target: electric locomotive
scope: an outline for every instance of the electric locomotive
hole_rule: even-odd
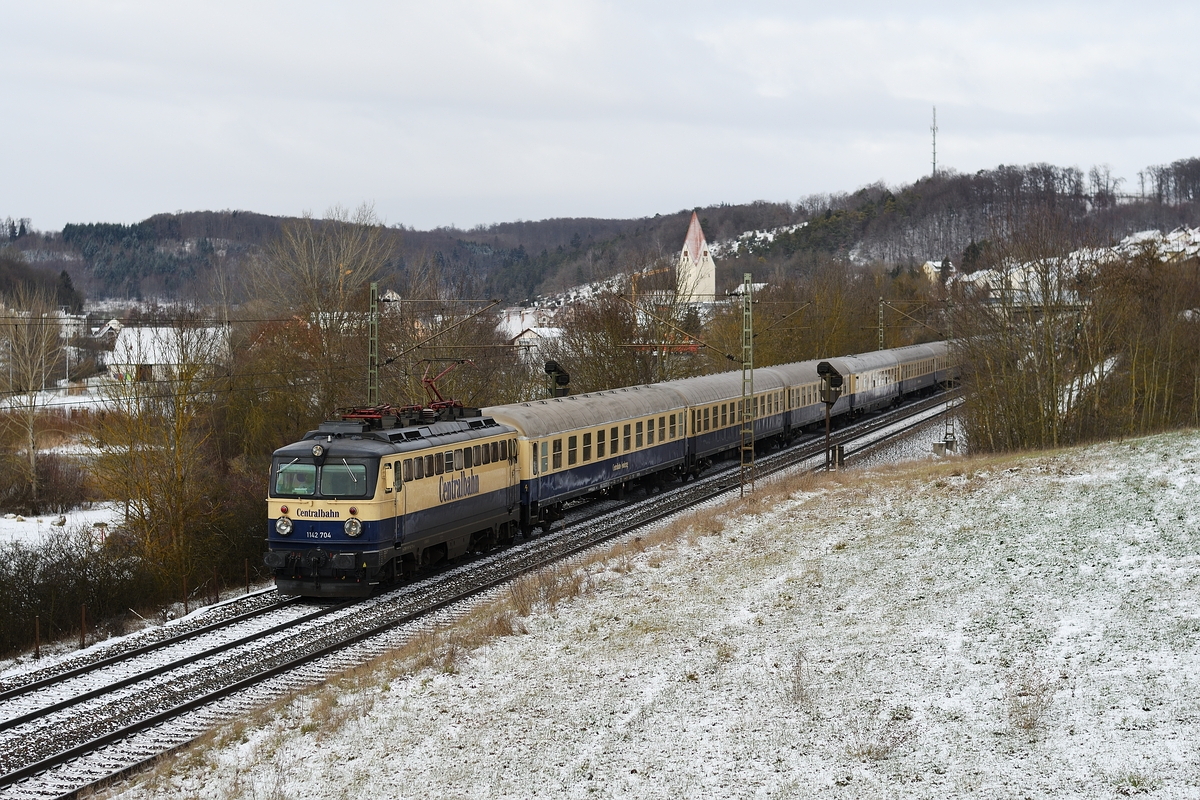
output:
[[[519,517],[515,430],[477,411],[443,402],[440,408],[395,410],[385,407],[348,412],[273,453],[268,495],[268,547],[263,563],[273,571],[280,593],[320,597],[369,596],[374,586],[416,573],[417,569],[510,540],[517,530]]]

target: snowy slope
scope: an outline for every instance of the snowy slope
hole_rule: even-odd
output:
[[[401,658],[221,732],[211,741],[117,792],[122,797],[270,798],[713,797],[943,798],[1110,797],[1153,790],[1155,797],[1200,797],[1200,513],[1196,505],[1200,435],[1188,432],[1039,456],[945,461],[846,473],[839,479],[799,479],[741,507],[699,515],[691,532],[646,538],[613,560],[589,565],[583,595],[521,619],[529,634],[507,636],[466,654],[443,650],[433,666],[409,672]]]

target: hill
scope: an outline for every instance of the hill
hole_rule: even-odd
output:
[[[1195,504],[1200,435],[1188,432],[1056,452],[845,472],[833,479],[801,479],[628,542],[602,559],[530,584],[542,588],[527,617],[508,599],[493,600],[475,619],[489,621],[492,636],[509,631],[470,652],[469,624],[431,637],[327,687],[225,729],[158,774],[115,796],[130,799],[185,792],[202,799],[247,794],[316,798],[336,784],[349,796],[681,797],[696,796],[962,797],[1109,796],[1159,790],[1187,797],[1200,779],[1195,738],[1200,611],[1195,598],[1200,521]],[[396,775],[421,775],[419,784],[397,783]]]
[[[802,273],[831,258],[895,269],[948,258],[969,270],[977,266],[989,240],[1036,207],[1053,207],[1075,222],[1080,243],[1106,244],[1138,230],[1200,224],[1200,158],[1188,158],[1140,172],[1138,193],[1122,193],[1122,183],[1101,166],[1088,170],[1044,164],[999,167],[967,175],[949,171],[902,186],[870,185],[851,193],[811,196],[796,202],[725,204],[697,208],[709,242],[731,242],[747,231],[780,231],[726,252],[718,264],[719,290],[736,285],[745,271],[774,276]],[[424,232],[397,225],[389,229],[396,256],[379,269],[384,284],[403,285],[405,274],[436,272],[439,278],[480,296],[496,296],[511,304],[672,259],[681,245],[692,208],[638,219],[563,218],[502,223],[465,230],[445,227]],[[133,225],[92,222],[69,224],[60,232],[39,232],[10,226],[10,245],[22,251],[29,264],[55,275],[65,271],[90,297],[155,298],[205,301],[245,273],[246,262],[275,237],[288,219],[243,211],[205,211],[156,215]]]

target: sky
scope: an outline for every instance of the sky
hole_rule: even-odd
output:
[[[370,203],[383,222],[424,229],[554,217],[639,217],[721,202],[795,201],[814,193],[850,191],[875,182],[907,184],[931,172],[931,116],[937,106],[937,166],[968,173],[1005,164],[1107,165],[1136,192],[1139,169],[1200,155],[1200,91],[1189,42],[1200,21],[1197,4],[1073,2],[938,3],[678,2],[303,2],[0,2],[0,79],[6,98],[0,118],[0,217],[31,218],[34,229],[57,230],[69,222],[136,222],[160,211],[234,209],[286,216]]]

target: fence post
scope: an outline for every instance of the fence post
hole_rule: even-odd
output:
[[[185,573],[183,577],[183,596],[184,612],[185,616],[189,613],[188,592],[187,578]]]
[[[86,604],[81,604],[81,619],[80,642],[80,649],[84,648],[86,644]]]
[[[35,615],[35,651],[34,656],[35,660],[40,659],[40,616]]]
[[[245,560],[245,574],[246,594],[248,595],[250,592],[250,580],[249,561],[248,556]]]

